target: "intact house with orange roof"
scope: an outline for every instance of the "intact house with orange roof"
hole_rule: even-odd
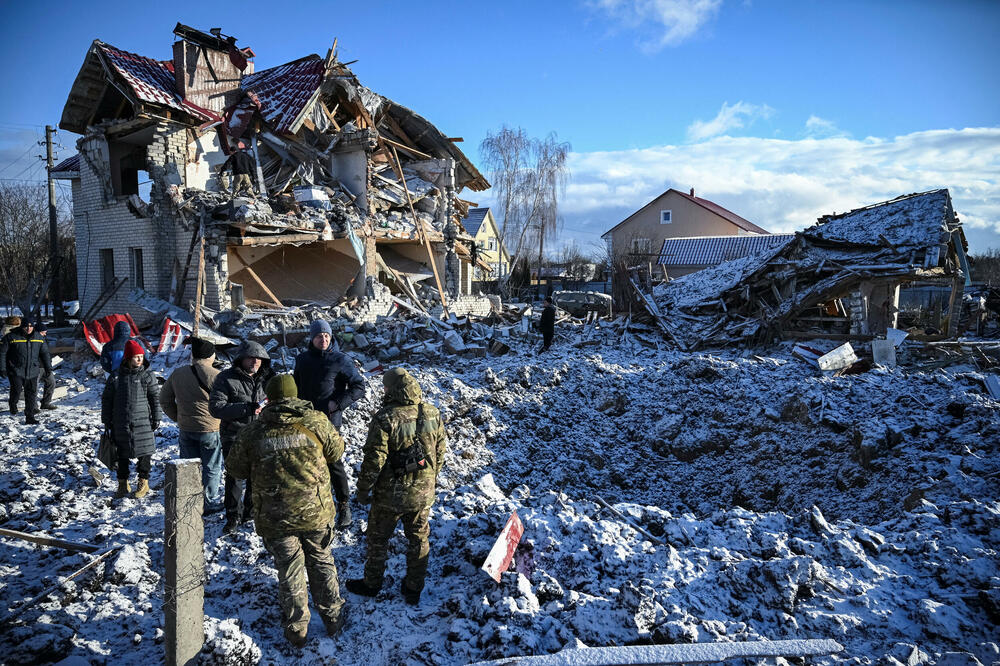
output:
[[[747,236],[770,234],[767,230],[709,200],[696,196],[693,187],[688,194],[672,188],[661,194],[603,234],[609,257],[624,262],[628,266],[644,266],[657,264],[665,240],[673,238]]]

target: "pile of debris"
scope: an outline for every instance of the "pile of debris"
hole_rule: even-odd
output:
[[[842,214],[822,217],[816,225],[796,234],[789,242],[765,253],[730,261],[658,286],[650,297],[639,296],[667,337],[683,350],[740,343],[768,343],[779,337],[848,337],[865,339],[896,325],[899,285],[912,282],[946,284],[952,288],[951,303],[961,302],[961,293],[969,273],[964,234],[946,188],[898,198]]]

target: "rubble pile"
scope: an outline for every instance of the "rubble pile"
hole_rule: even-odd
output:
[[[816,225],[796,234],[790,241],[764,253],[736,259],[655,287],[649,307],[664,333],[678,348],[687,350],[739,343],[769,343],[778,337],[800,333],[866,336],[894,325],[899,284],[911,282],[948,284],[961,295],[961,275],[968,275],[965,237],[946,189],[901,197],[839,215],[824,216]]]
[[[779,347],[771,355],[683,353],[643,347],[638,353],[574,348],[564,343],[535,361],[526,359],[527,341],[513,337],[512,354],[460,363],[414,362],[408,366],[446,419],[449,448],[431,521],[431,567],[421,605],[415,613],[396,592],[406,562],[403,538],[391,541],[387,585],[375,601],[347,595],[351,620],[334,643],[315,618],[305,650],[296,653],[281,637],[276,605],[263,591],[275,588],[274,569],[261,540],[249,530],[222,539],[222,520],[206,522],[205,664],[257,663],[265,657],[311,663],[413,662],[450,664],[586,646],[831,637],[846,647],[823,663],[931,664],[998,660],[994,632],[1000,608],[996,480],[1000,419],[975,367],[959,364],[931,371],[879,370],[859,375],[831,376]],[[74,388],[60,411],[33,431],[15,422],[0,443],[0,459],[8,471],[0,483],[0,521],[5,527],[125,548],[104,567],[73,581],[25,615],[35,640],[12,644],[20,633],[4,631],[1,648],[11,664],[75,655],[101,662],[125,653],[146,661],[160,658],[162,611],[157,563],[162,554],[162,503],[127,500],[113,507],[107,485],[98,488],[87,470],[93,461],[101,379],[88,376],[89,362],[76,373]],[[32,596],[59,577],[79,567],[85,556],[3,543],[6,606]],[[366,396],[345,414],[348,474],[358,471],[368,418],[381,404],[380,376],[366,373]],[[478,568],[513,510],[527,527],[513,566],[498,585]],[[351,531],[336,533],[332,547],[342,579],[360,576],[364,548],[363,519]],[[153,493],[162,493],[163,461],[177,456],[176,428],[167,424],[153,464]]]

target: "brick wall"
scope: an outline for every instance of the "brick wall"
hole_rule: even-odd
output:
[[[128,197],[115,195],[111,178],[112,165],[108,143],[103,133],[90,134],[79,140],[78,147],[81,154],[81,177],[73,186],[74,221],[78,256],[78,279],[81,310],[85,313],[103,294],[102,250],[111,250],[114,276],[127,278],[126,282],[104,306],[94,313],[94,317],[127,312],[138,318],[147,318],[149,314],[127,299],[129,291],[139,285],[158,298],[169,299],[175,264],[183,266],[194,230],[192,218],[186,228],[171,201],[170,186],[183,188],[187,155],[188,131],[183,125],[164,121],[154,128],[152,140],[146,147],[146,166],[152,185],[149,197],[153,212],[149,218],[138,217],[128,206]],[[209,282],[215,281],[206,291],[214,308],[219,306],[218,271],[208,267]],[[141,249],[142,285],[136,284],[138,276],[133,266],[134,249]],[[196,264],[189,273],[186,294],[193,298],[196,274]]]

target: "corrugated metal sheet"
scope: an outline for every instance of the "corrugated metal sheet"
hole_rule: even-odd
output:
[[[485,220],[486,216],[489,211],[489,207],[483,207],[479,208],[474,208],[470,209],[467,217],[462,220],[463,227],[471,236],[475,237]]]
[[[668,266],[712,266],[726,261],[756,254],[776,248],[794,238],[794,234],[768,234],[762,235],[692,237],[665,239],[657,264]]]
[[[278,133],[289,133],[292,124],[301,113],[322,82],[325,65],[324,61],[317,56],[311,56],[306,58],[257,72],[243,78],[241,86],[248,94],[254,94],[260,103],[262,117]]]

